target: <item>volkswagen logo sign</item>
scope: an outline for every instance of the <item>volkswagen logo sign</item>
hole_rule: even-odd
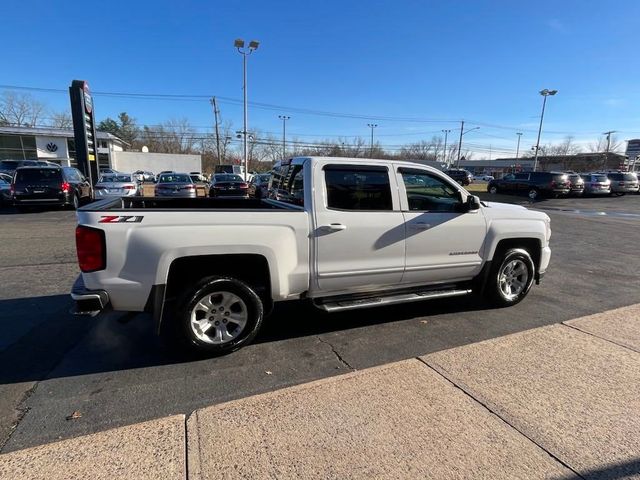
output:
[[[58,146],[53,142],[49,142],[46,146],[47,151],[51,152],[55,152],[58,150]]]

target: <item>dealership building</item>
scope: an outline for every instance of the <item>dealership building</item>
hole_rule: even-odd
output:
[[[66,166],[76,166],[75,157],[75,146],[74,133],[72,129],[19,127],[7,126],[0,126],[0,160],[10,159],[15,160],[38,159],[51,161]],[[97,144],[98,162],[100,167],[110,167],[115,152],[122,152],[128,144],[116,136],[106,132],[97,131]]]

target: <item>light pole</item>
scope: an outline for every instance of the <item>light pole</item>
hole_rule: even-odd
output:
[[[611,140],[611,135],[617,131],[608,131],[603,133],[603,135],[606,135],[607,143],[607,145],[605,155],[605,159],[603,165],[603,169],[606,170],[606,166],[608,162],[608,155],[610,150]]]
[[[278,118],[282,120],[283,126],[282,148],[283,150],[283,160],[285,159],[286,155],[286,121],[290,119],[291,118],[290,116],[282,115],[278,115]]]
[[[370,156],[372,159],[373,155],[373,151],[374,133],[374,128],[375,128],[379,125],[375,124],[369,123],[366,125],[371,128],[371,132],[370,149]]]
[[[536,146],[535,147],[535,152],[533,172],[537,171],[538,158],[540,139],[546,103],[547,96],[553,96],[559,92],[555,90],[544,89],[539,92],[543,97],[543,103],[538,133]]]
[[[450,129],[446,130],[442,130],[443,133],[445,133],[444,150],[444,155],[443,160],[444,158],[444,162],[448,167],[448,162],[446,154],[447,152],[447,143],[448,133],[452,132],[451,131]]]
[[[462,138],[464,134],[468,133],[471,131],[476,130],[481,128],[479,127],[475,127],[466,131],[464,131],[464,121],[461,121],[461,127],[460,131],[459,144],[457,157],[457,161],[456,168],[459,168],[460,164],[461,156]]]
[[[242,133],[243,139],[243,151],[244,173],[244,178],[246,182],[248,178],[248,161],[247,138],[248,130],[247,89],[247,57],[257,49],[259,45],[259,42],[254,40],[250,41],[247,48],[245,50],[245,43],[243,39],[235,39],[234,46],[243,57],[243,102],[244,106],[243,125],[243,129]]]
[[[519,155],[519,151],[521,136],[524,134],[520,132],[517,132],[516,134],[518,137],[517,144],[516,159],[518,159]]]

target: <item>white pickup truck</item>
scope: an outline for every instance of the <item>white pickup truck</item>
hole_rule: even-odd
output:
[[[275,302],[305,298],[328,312],[479,293],[498,306],[515,305],[527,295],[534,281],[538,283],[550,263],[550,219],[546,214],[507,204],[481,202],[442,172],[416,163],[346,158],[302,157],[281,162],[274,170],[268,199],[126,197],[96,202],[78,209],[77,250],[81,274],[71,290],[77,313],[94,315],[107,308],[120,311],[151,313],[159,333],[169,331],[192,348],[214,354],[232,351],[251,342]]]

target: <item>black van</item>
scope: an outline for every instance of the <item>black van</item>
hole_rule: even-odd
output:
[[[79,170],[71,167],[19,167],[14,173],[12,185],[12,197],[14,205],[21,210],[36,206],[59,206],[77,208],[82,204],[93,201],[93,190],[90,183]]]

